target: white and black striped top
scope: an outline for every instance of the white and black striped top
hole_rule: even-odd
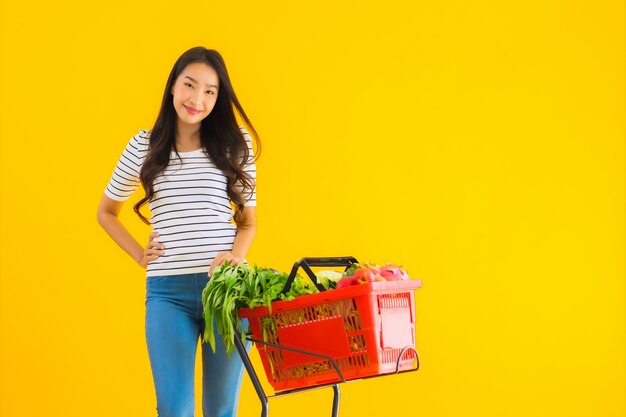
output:
[[[227,192],[227,183],[225,175],[215,166],[203,149],[194,151],[178,153],[182,160],[182,165],[175,152],[171,153],[170,162],[165,171],[154,180],[154,197],[149,203],[151,214],[150,222],[154,231],[161,235],[156,240],[164,244],[165,254],[147,265],[146,276],[172,275],[201,272],[206,272],[217,253],[232,250],[237,227],[231,221],[234,214]],[[148,149],[150,131],[140,130],[129,141],[120,158],[104,193],[114,200],[123,201],[129,198],[140,185],[139,173]],[[251,144],[251,137],[244,127],[240,126],[246,140],[250,153],[249,163],[244,170],[250,174],[256,184],[256,165],[251,161],[254,155]],[[243,206],[256,206],[256,187]]]

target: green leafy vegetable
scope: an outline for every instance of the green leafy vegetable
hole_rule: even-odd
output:
[[[271,310],[271,303],[276,300],[291,300],[298,296],[319,292],[309,278],[296,275],[289,291],[285,294],[281,293],[288,279],[289,275],[273,269],[255,267],[253,268],[245,264],[232,267],[228,261],[214,268],[211,278],[204,289],[202,294],[203,312],[205,323],[203,342],[208,342],[215,353],[214,320],[217,325],[217,331],[222,336],[228,356],[234,349],[234,331],[238,332],[245,338],[244,331],[237,313],[239,309],[249,307],[266,306]]]
[[[285,294],[280,294],[280,300],[292,300],[298,296],[311,294],[319,292],[319,291],[308,277],[303,277],[297,274],[291,286],[290,290]]]
[[[316,272],[317,281],[324,286],[326,290],[335,289],[338,281],[342,278],[342,273],[330,270],[325,270],[327,271],[322,271]]]
[[[346,270],[342,275],[345,276],[353,276],[356,270],[360,268],[362,266],[358,263],[352,263]]]

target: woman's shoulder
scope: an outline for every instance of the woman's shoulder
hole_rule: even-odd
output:
[[[142,139],[148,139],[150,135],[151,131],[152,130],[139,129],[138,134],[137,132],[136,136]]]
[[[143,157],[147,151],[149,147],[149,142],[150,130],[139,129],[138,132],[131,137],[127,146],[127,149],[132,152],[139,157]]]
[[[133,139],[140,144],[148,146],[149,142],[149,141],[151,130],[149,130],[139,129],[137,133],[137,134],[134,135],[132,139]]]

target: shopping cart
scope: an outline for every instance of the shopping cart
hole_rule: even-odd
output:
[[[273,302],[271,308],[263,307],[241,309],[238,314],[249,321],[249,329],[245,336],[247,340],[255,343],[267,377],[275,392],[269,397],[264,391],[239,334],[235,331],[235,345],[262,405],[261,417],[268,417],[268,399],[328,387],[333,389],[332,417],[338,417],[340,397],[339,383],[399,373],[417,371],[420,365],[418,353],[415,347],[415,320],[414,291],[422,286],[420,280],[377,282],[355,285],[329,291],[318,282],[311,267],[348,267],[358,261],[353,257],[337,257],[315,258],[305,257],[294,264],[282,293],[289,291],[299,269],[303,269],[321,292],[299,297],[293,300]]]

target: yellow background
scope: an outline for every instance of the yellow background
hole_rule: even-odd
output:
[[[102,3],[1,0],[0,110],[1,417],[154,416],[155,400],[144,338],[144,272],[111,241],[95,220],[98,201],[127,140],[140,129],[151,129],[171,66],[180,54],[196,44],[218,49],[225,58],[235,89],[261,136],[264,150],[258,164],[258,234],[248,261],[285,270],[302,256],[354,255],[361,260],[402,263],[425,287],[416,293],[418,347],[423,361],[420,372],[342,384],[341,416],[520,416],[625,417],[624,272],[624,3],[620,1],[438,1],[196,2],[115,1]],[[330,391],[320,390],[271,401],[271,417],[330,415]],[[139,242],[145,242],[149,231],[129,209],[141,194],[134,194],[121,216]],[[247,378],[241,393],[240,417],[260,415],[258,401]]]

